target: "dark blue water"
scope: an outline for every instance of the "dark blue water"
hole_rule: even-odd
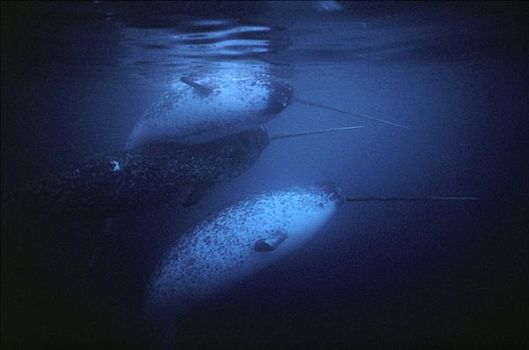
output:
[[[111,347],[145,348],[147,342],[143,322],[143,300],[146,282],[165,248],[187,227],[241,199],[254,194],[322,180],[336,181],[349,196],[459,195],[481,197],[479,202],[350,203],[339,208],[338,213],[310,243],[284,260],[244,280],[183,316],[177,339],[182,348],[322,348],[528,347],[526,331],[529,320],[529,150],[528,131],[529,91],[527,6],[515,3],[332,3],[328,2],[48,3],[2,2],[1,99],[2,197],[33,179],[96,153],[122,149],[137,119],[182,75],[264,65],[275,75],[290,82],[297,97],[410,126],[404,129],[351,117],[294,102],[266,126],[271,134],[364,124],[363,130],[274,141],[250,170],[233,181],[216,187],[194,206],[179,213],[169,205],[107,222],[55,222],[54,229],[30,227],[31,249],[12,252],[2,236],[2,266],[9,266],[12,258],[38,262],[31,271],[15,272],[29,278],[16,293],[3,293],[11,281],[2,277],[2,311],[2,348]]]

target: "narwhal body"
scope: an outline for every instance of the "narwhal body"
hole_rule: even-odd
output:
[[[337,205],[343,202],[339,189],[330,183],[315,186],[297,187],[282,191],[265,194],[241,202],[218,213],[184,233],[174,244],[162,260],[148,288],[146,306],[147,315],[156,328],[166,326],[191,305],[204,299],[245,276],[255,273],[283,257],[302,245],[321,229],[334,213]]]
[[[169,203],[186,207],[193,205],[215,184],[233,179],[248,170],[272,141],[286,138],[357,129],[362,126],[347,127],[315,130],[296,133],[269,136],[265,127],[258,127],[208,143],[193,145],[181,145],[173,143],[162,143],[139,146],[133,149],[99,154],[65,170],[52,173],[31,183],[12,193],[2,205],[2,212],[9,217],[21,218],[29,216],[40,218],[68,217],[77,219],[88,218],[108,218]]]
[[[148,109],[135,125],[127,141],[127,148],[133,148],[137,146],[154,142],[172,142],[182,144],[194,144],[210,142],[225,136],[247,130],[262,125],[280,113],[288,104],[292,95],[292,90],[288,85],[278,79],[272,78],[266,68],[261,65],[244,67],[234,65],[220,68],[205,75],[199,75],[181,78],[155,103]]]
[[[197,145],[181,145],[166,143],[147,145],[128,150],[99,154],[64,171],[54,173],[36,181],[15,192],[3,207],[25,213],[82,217],[111,217],[130,211],[143,209],[172,201],[188,206],[199,200],[204,193],[216,183],[236,177],[247,170],[258,158],[269,143],[267,131],[263,128],[257,128],[229,136],[213,142]]]
[[[168,325],[178,321],[179,317],[195,304],[215,294],[246,276],[253,274],[279,260],[300,247],[318,232],[331,218],[339,206],[346,202],[397,201],[474,201],[476,197],[445,197],[433,196],[411,197],[346,197],[335,183],[327,182],[311,186],[295,187],[282,191],[267,193],[242,201],[215,214],[182,234],[168,250],[160,262],[148,286],[146,296],[146,315],[151,331],[167,335]]]
[[[155,143],[197,144],[210,142],[226,136],[260,126],[274,118],[293,102],[297,102],[317,108],[321,108],[332,112],[403,128],[408,128],[400,124],[339,109],[293,96],[293,89],[282,80],[272,78],[264,73],[260,74],[250,73],[240,70],[227,70],[217,74],[211,74],[200,77],[183,77],[142,115],[134,127],[126,143],[126,148],[130,149],[142,145]]]

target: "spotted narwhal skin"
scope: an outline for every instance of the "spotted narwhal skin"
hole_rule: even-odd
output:
[[[252,274],[262,269],[298,248],[320,230],[335,212],[337,206],[344,201],[340,191],[333,183],[303,187],[297,187],[278,192],[263,194],[248,200],[243,201],[218,213],[184,233],[170,249],[162,260],[147,289],[146,310],[148,319],[154,323],[169,322],[190,306],[216,293],[242,277]],[[279,232],[283,238],[273,250],[259,250],[259,243],[270,237],[276,237]]]
[[[265,68],[256,68],[224,67],[206,75],[183,78],[177,82],[156,102],[148,109],[135,125],[128,139],[126,147],[133,148],[137,146],[154,142],[173,142],[181,144],[195,144],[209,142],[234,133],[241,132],[262,125],[274,117],[287,107],[292,95],[292,90],[287,84],[271,77]]]
[[[100,154],[62,171],[53,173],[28,185],[14,193],[2,209],[15,213],[82,218],[87,217],[112,217],[134,210],[139,210],[173,201],[180,204],[191,205],[216,183],[229,180],[245,172],[258,158],[269,143],[268,133],[264,128],[260,127],[212,142],[198,145],[180,145],[169,143],[148,145],[128,150]]]

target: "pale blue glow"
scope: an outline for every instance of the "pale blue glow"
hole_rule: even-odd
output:
[[[270,66],[265,63],[251,65],[240,62],[224,62],[213,65],[206,74],[191,75],[189,79],[213,92],[206,97],[198,93],[194,87],[179,80],[173,83],[170,90],[145,113],[137,123],[128,141],[128,147],[134,147],[145,143],[165,141],[189,144],[207,142],[265,123],[271,117],[261,112],[267,108],[272,91],[270,83],[271,79]]]
[[[175,243],[161,262],[159,270],[153,278],[148,290],[147,312],[154,320],[166,313],[177,315],[184,309],[208,296],[216,293],[236,280],[256,272],[298,248],[316,233],[329,220],[336,210],[336,203],[329,192],[313,187],[299,187],[286,191],[265,194],[241,202],[220,212],[211,218],[199,224],[184,234]],[[277,231],[285,232],[286,238],[275,250],[267,252],[259,252],[254,249],[257,240],[268,238]]]

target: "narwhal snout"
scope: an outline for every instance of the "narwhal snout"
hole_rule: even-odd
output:
[[[337,184],[333,182],[322,182],[317,184],[318,187],[328,195],[329,200],[336,203],[336,205],[340,205],[344,204],[345,200],[345,197],[344,197],[342,188]]]

